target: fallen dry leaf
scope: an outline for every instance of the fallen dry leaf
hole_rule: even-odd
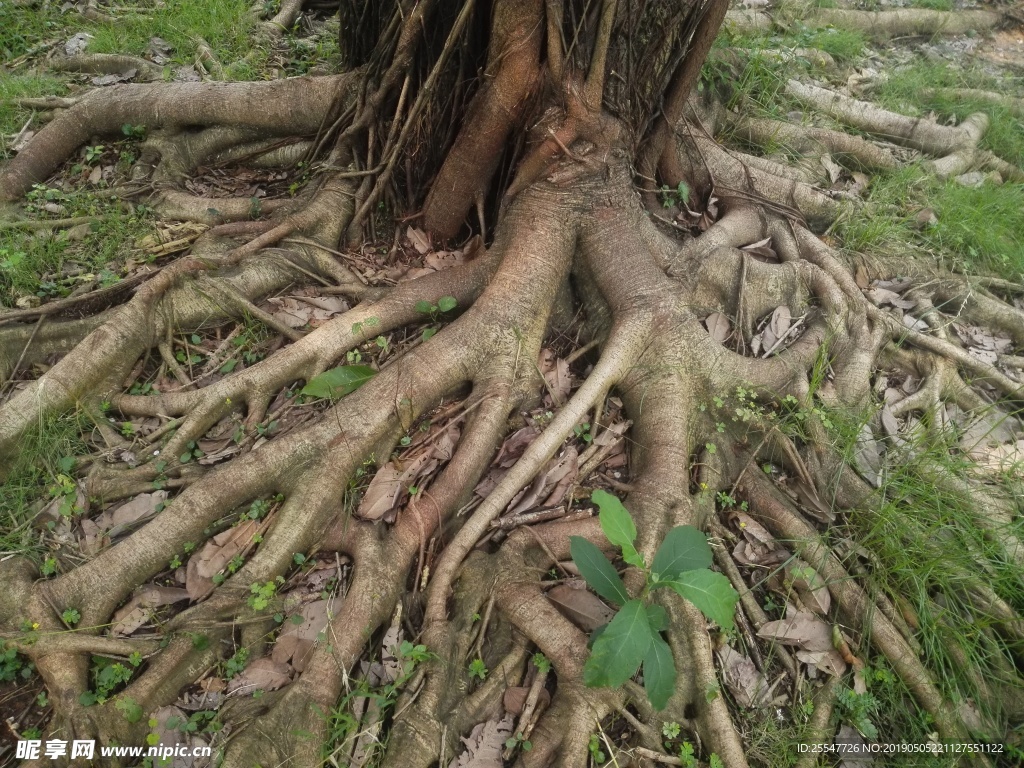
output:
[[[130,528],[155,516],[158,510],[166,501],[169,494],[165,491],[156,491],[152,493],[140,494],[132,499],[112,509],[105,511],[95,519],[82,519],[81,524],[82,534],[81,549],[87,554],[94,554],[110,543],[112,539],[123,533]]]
[[[790,617],[766,623],[758,632],[758,636],[764,639],[776,640],[787,645],[793,645],[808,651],[825,651],[833,649],[832,640],[832,630],[830,626],[812,613],[799,612]]]
[[[111,633],[116,636],[121,635],[125,636],[130,635],[144,625],[151,617],[155,608],[188,599],[191,595],[184,589],[149,584],[142,587],[136,591],[130,601],[113,615]]]
[[[271,658],[281,664],[289,662],[298,674],[303,672],[311,656],[313,648],[318,637],[328,625],[328,608],[329,604],[327,600],[319,600],[306,604],[297,615],[302,617],[302,622],[296,625],[290,616],[275,643]]]
[[[808,651],[800,649],[794,653],[798,660],[821,671],[836,677],[842,676],[847,671],[847,664],[839,653],[833,649],[822,651]]]
[[[509,714],[499,719],[492,719],[476,725],[468,737],[463,737],[462,741],[466,748],[464,752],[449,763],[449,768],[502,768],[504,764],[501,754],[506,740],[512,735],[513,719]]]
[[[752,660],[725,644],[717,653],[722,669],[724,682],[730,692],[740,706],[749,708],[766,705],[771,700],[771,690],[767,680],[757,669]]]
[[[723,313],[715,312],[705,318],[704,323],[711,337],[718,343],[723,343],[727,340],[731,330],[731,325],[729,320]]]
[[[428,253],[431,249],[429,237],[421,230],[410,225],[407,229],[406,236],[417,252],[422,255]]]
[[[534,480],[532,484],[515,496],[509,506],[508,514],[520,514],[538,506],[551,507],[559,504],[578,474],[578,453],[575,447],[571,445],[564,449],[561,455],[550,460]]]
[[[557,357],[552,349],[546,348],[541,350],[538,366],[546,382],[550,395],[556,400],[550,405],[559,406],[565,403],[572,389],[572,380],[568,362],[564,359]]]
[[[252,542],[253,537],[259,529],[259,523],[254,520],[248,520],[240,524],[221,532],[208,541],[201,550],[189,559],[186,570],[186,589],[193,601],[197,601],[210,594],[214,588],[213,576],[226,567],[234,557],[241,554]]]
[[[547,597],[555,606],[559,612],[581,629],[588,633],[608,623],[613,618],[615,611],[606,605],[595,595],[586,589],[585,584],[580,583],[577,588],[568,583],[557,585],[547,592]]]
[[[291,682],[291,666],[274,661],[271,657],[262,657],[247,665],[244,670],[229,681],[227,685],[227,694],[240,693],[248,695],[257,690],[270,691],[276,690]]]

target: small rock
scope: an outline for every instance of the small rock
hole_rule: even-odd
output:
[[[962,186],[976,188],[982,186],[986,180],[986,174],[978,171],[972,171],[955,177],[955,181]]]
[[[91,225],[88,223],[84,223],[75,226],[69,229],[66,236],[68,241],[79,241],[84,239],[91,232]]]
[[[29,309],[37,307],[41,304],[41,300],[38,296],[32,295],[27,295],[18,298],[15,303],[18,308],[23,309]]]
[[[917,212],[914,218],[914,226],[919,229],[926,229],[934,226],[939,222],[935,213],[931,208],[924,208]]]

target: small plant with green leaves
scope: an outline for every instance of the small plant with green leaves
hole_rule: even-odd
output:
[[[115,708],[122,713],[125,720],[130,723],[138,723],[142,718],[144,713],[141,705],[132,698],[125,697],[117,700],[115,704]]]
[[[587,422],[582,424],[579,424],[573,427],[573,432],[575,436],[583,442],[589,445],[593,440],[593,436],[591,433],[591,424]]]
[[[134,674],[134,669],[121,663],[105,657],[92,656],[92,663],[93,690],[83,692],[79,697],[79,703],[83,706],[89,706],[105,703],[117,689],[128,683]]]
[[[659,192],[661,203],[664,208],[670,208],[674,206],[685,209],[688,205],[690,194],[690,190],[688,186],[685,182],[679,182],[676,188],[666,186],[662,186]]]
[[[847,721],[865,738],[873,740],[878,738],[878,731],[871,719],[878,708],[878,701],[870,692],[858,693],[850,688],[841,688],[837,694],[836,703],[838,710],[842,716]]]
[[[261,611],[266,609],[275,596],[279,585],[284,583],[284,577],[278,576],[276,581],[269,581],[262,584],[258,583],[253,583],[250,587],[250,595],[248,599],[248,604],[250,608],[257,611]]]
[[[34,671],[34,665],[21,657],[13,644],[5,644],[0,647],[0,683],[29,679]]]
[[[214,710],[200,710],[193,713],[186,718],[175,716],[168,718],[166,722],[166,727],[171,730],[176,730],[182,733],[190,734],[197,733],[215,733],[221,729],[221,724],[217,718],[218,712]]]
[[[101,158],[106,148],[104,145],[86,146],[85,153],[85,161],[88,165],[92,165]]]
[[[198,446],[197,442],[193,440],[188,442],[186,445],[186,449],[179,457],[179,461],[183,464],[188,463],[194,459],[197,460],[206,455]]]
[[[468,670],[470,678],[477,678],[482,681],[486,679],[489,671],[482,659],[476,658],[470,662]]]
[[[61,516],[68,518],[81,513],[83,511],[78,499],[78,485],[72,477],[62,472],[56,475],[54,482],[48,490],[51,498],[60,500],[58,506],[58,511]]]
[[[532,748],[532,742],[526,739],[521,732],[517,732],[512,736],[505,740],[505,745],[506,749],[511,750],[520,749],[524,752],[529,752]]]
[[[67,608],[61,615],[62,620],[68,627],[73,627],[78,624],[81,619],[81,614],[77,609],[71,608]]]
[[[594,631],[591,641],[591,654],[584,667],[584,683],[594,687],[620,687],[643,667],[644,685],[652,705],[659,710],[664,708],[675,687],[676,672],[671,650],[661,634],[667,627],[667,612],[653,601],[653,592],[667,587],[693,604],[706,616],[728,632],[733,629],[733,615],[738,596],[726,577],[709,569],[713,556],[705,535],[693,526],[678,526],[669,531],[649,565],[634,547],[637,531],[633,520],[618,498],[602,490],[595,490],[591,498],[600,509],[599,518],[602,529],[609,541],[620,549],[625,563],[644,572],[644,586],[639,597],[631,598],[625,585],[612,564],[596,545],[582,537],[571,537],[570,552],[579,572],[597,594],[619,607],[612,621]]]
[[[588,744],[588,751],[594,763],[600,765],[604,763],[607,759],[607,757],[601,748],[601,737],[597,734],[591,734]]]
[[[239,648],[233,655],[224,662],[224,677],[229,680],[232,679],[243,671],[248,663],[249,655],[249,650],[246,648]]]
[[[417,312],[428,315],[431,322],[435,324],[439,322],[440,316],[453,310],[458,306],[457,300],[451,296],[443,296],[438,300],[437,304],[432,304],[431,302],[423,300],[417,302],[414,307]],[[433,326],[423,330],[422,336],[424,342],[428,340],[440,330]]]
[[[409,641],[403,641],[400,645],[398,651],[398,656],[411,665],[405,672],[407,673],[411,672],[413,667],[426,661],[434,657],[423,644],[414,644]]]

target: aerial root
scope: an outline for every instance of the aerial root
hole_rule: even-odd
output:
[[[325,114],[353,80],[353,76],[346,75],[300,78],[265,82],[120,84],[93,91],[59,114],[33,137],[28,146],[8,162],[0,176],[0,200],[16,201],[36,183],[43,182],[71,154],[94,135],[118,134],[124,124],[142,124],[152,128],[182,129],[191,125],[245,127],[271,135],[308,135],[316,132]]]
[[[824,88],[789,80],[786,85],[786,93],[844,124],[887,139],[937,158],[925,164],[941,179],[961,173],[973,167],[981,167],[998,172],[1005,178],[1016,181],[1024,181],[1024,172],[989,152],[978,149],[978,143],[988,127],[988,117],[983,113],[972,114],[957,126],[946,126],[921,118],[912,118],[882,109],[868,102],[861,101]]]
[[[694,274],[698,270],[702,270],[709,262],[708,256],[720,248],[736,248],[756,242],[765,236],[765,221],[756,206],[737,205],[728,207],[724,215],[716,221],[698,237],[687,241],[668,264],[660,264],[670,276],[677,277]]]
[[[828,8],[819,8],[812,12],[806,22],[810,26],[821,28],[825,27],[861,31],[874,40],[882,41],[897,37],[912,36],[933,37],[937,35],[962,35],[969,31],[982,32],[993,28],[999,24],[1002,18],[1000,13],[984,10],[969,10],[943,11],[920,8],[907,8],[889,11],[863,11]]]
[[[692,128],[689,136],[680,135],[677,146],[685,177],[696,181],[697,186],[713,190],[714,195],[727,203],[743,201],[753,204],[767,203],[780,212],[789,212],[805,219],[813,231],[822,231],[838,217],[842,209],[841,203],[816,187],[801,181],[777,176],[747,165],[731,151],[726,150],[698,126]]]
[[[50,68],[58,72],[78,72],[94,74],[124,74],[136,69],[136,77],[143,81],[154,81],[161,80],[163,76],[163,68],[145,59],[139,57],[117,54],[80,54],[78,55],[55,59],[49,64]]]
[[[482,86],[474,96],[466,116],[466,129],[459,133],[441,168],[424,205],[424,222],[426,227],[443,239],[454,237],[477,198],[484,194],[498,165],[507,137],[520,121],[529,101],[529,96],[539,83],[540,71],[538,64],[543,33],[543,10],[541,0],[529,0],[529,2],[497,2],[494,7],[488,60]]]
[[[454,579],[459,565],[489,528],[491,521],[501,514],[521,488],[528,484],[564,442],[574,426],[586,417],[590,410],[603,401],[607,392],[635,361],[637,344],[636,329],[627,327],[612,336],[594,370],[565,406],[557,414],[541,435],[531,443],[520,459],[502,479],[448,545],[436,567],[433,581],[428,594],[428,604],[425,622],[429,623],[443,620],[447,592]]]
[[[178,260],[135,287],[135,297],[101,319],[82,321],[71,327],[77,332],[88,329],[89,334],[41,377],[17,394],[0,409],[0,456],[9,449],[23,432],[36,421],[40,413],[64,413],[81,400],[100,402],[122,388],[125,376],[138,358],[167,334],[169,328],[194,329],[226,317],[224,303],[204,294],[195,280],[183,279],[197,272],[207,271],[223,262],[224,256],[200,238],[193,247],[192,255]],[[295,279],[296,265],[278,257],[250,259],[223,277],[218,277],[250,301],[285,286]],[[71,344],[57,326],[52,332],[44,325],[39,334],[40,339],[63,350]],[[28,365],[39,359],[40,350],[30,349],[23,362]],[[0,338],[10,332],[24,341],[24,334],[13,327],[0,333]],[[13,364],[22,351],[19,347],[8,364]]]
[[[271,357],[199,390],[167,393],[149,396],[119,395],[112,398],[112,405],[127,416],[178,416],[186,418],[163,452],[177,456],[189,441],[197,439],[219,420],[241,406],[247,406],[247,429],[251,430],[262,418],[270,401],[280,389],[298,380],[309,380],[326,370],[348,351],[376,336],[422,319],[414,308],[419,300],[435,303],[444,295],[454,296],[461,306],[468,306],[476,299],[494,267],[495,259],[484,255],[472,262],[401,284],[392,292],[378,302],[359,306],[331,320]],[[377,323],[366,323],[376,317]]]
[[[584,634],[557,611],[547,598],[536,576],[552,566],[551,557],[568,558],[569,536],[579,535],[592,539],[595,544],[608,546],[594,517],[580,521],[559,521],[534,527],[531,531],[519,530],[510,535],[497,555],[498,561],[494,588],[495,604],[502,614],[539,648],[551,662],[559,681],[553,705],[537,724],[534,732],[537,736],[535,748],[521,756],[526,766],[545,766],[555,752],[577,759],[586,753],[586,744],[595,724],[619,704],[623,693],[615,691],[587,691],[579,686],[586,657],[587,640]]]
[[[839,9],[817,8],[800,17],[799,21],[811,28],[835,28],[861,32],[876,41],[884,41],[892,38],[909,36],[932,37],[939,35],[960,35],[972,30],[980,32],[991,29],[1000,23],[1002,15],[996,12],[981,10],[960,10],[949,12],[917,8],[909,8],[875,12]],[[776,23],[771,14],[753,9],[728,11],[724,26],[735,31],[756,34],[769,32]]]
[[[894,170],[901,164],[890,152],[860,137],[835,130],[810,126],[803,126],[766,118],[737,117],[733,113],[723,110],[723,116],[730,120],[730,126],[741,139],[761,147],[782,145],[813,160],[827,154],[844,163],[863,170]]]

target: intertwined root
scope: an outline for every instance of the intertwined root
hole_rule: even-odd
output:
[[[590,734],[612,715],[629,721],[640,749],[662,751],[662,722],[682,723],[729,767],[747,765],[746,746],[722,688],[714,652],[721,642],[694,607],[662,591],[680,685],[665,711],[654,712],[635,683],[611,692],[581,686],[587,636],[548,601],[543,574],[568,557],[568,536],[581,535],[607,545],[593,517],[517,530],[491,552],[476,548],[498,518],[613,389],[633,421],[627,503],[639,530],[638,549],[649,559],[670,528],[688,523],[733,536],[715,495],[747,503],[750,515],[822,577],[836,607],[824,617],[840,626],[850,655],[883,657],[947,739],[991,738],[1003,715],[1020,713],[1019,675],[1010,656],[995,659],[1003,679],[979,682],[991,719],[972,718],[926,664],[911,621],[828,541],[831,529],[812,514],[815,500],[841,514],[879,514],[872,487],[834,449],[819,408],[870,408],[874,375],[880,368],[923,379],[920,388],[889,411],[896,417],[933,414],[947,402],[969,413],[987,405],[974,387],[1019,399],[1021,370],[1007,354],[993,364],[965,352],[946,330],[951,306],[959,319],[1000,331],[1024,345],[1024,314],[1004,299],[1018,287],[942,274],[904,294],[920,308],[924,327],[908,325],[867,298],[855,264],[814,237],[802,223],[824,230],[840,212],[840,203],[815,187],[815,173],[725,151],[710,137],[718,120],[753,144],[778,141],[861,168],[893,168],[893,153],[842,132],[747,119],[709,108],[705,124],[681,123],[659,170],[670,185],[682,180],[718,193],[722,207],[703,234],[680,243],[653,225],[618,154],[597,172],[583,156],[553,151],[544,177],[516,191],[489,250],[468,264],[384,290],[365,290],[324,253],[334,249],[357,213],[344,171],[318,186],[308,209],[283,210],[270,222],[219,231],[251,238],[231,250],[213,236],[104,317],[34,331],[0,326],[4,370],[73,344],[65,358],[0,410],[0,456],[13,455],[19,439],[41,416],[106,399],[125,416],[158,416],[174,423],[152,445],[172,458],[237,409],[244,409],[246,430],[257,427],[278,392],[323,372],[370,338],[418,322],[417,304],[454,296],[463,314],[429,341],[402,354],[357,392],[331,406],[314,422],[199,476],[172,459],[168,473],[182,489],[164,509],[132,535],[57,578],[44,581],[24,558],[1,562],[0,635],[34,660],[55,703],[54,735],[143,743],[147,725],[121,716],[128,700],[150,713],[170,703],[239,645],[266,656],[275,623],[248,602],[251,587],[287,575],[297,553],[342,554],[352,562],[351,578],[303,672],[284,689],[257,701],[236,700],[221,713],[234,729],[225,746],[225,765],[318,764],[329,726],[320,714],[334,708],[368,644],[393,616],[425,562],[425,542],[438,535],[447,543],[429,570],[419,630],[433,657],[397,708],[384,764],[409,767],[447,761],[472,725],[500,713],[505,683],[525,675],[532,650],[544,652],[554,671],[535,686],[555,689],[549,707],[522,716],[534,739],[523,765],[585,765]],[[310,272],[367,301],[260,362],[207,386],[147,397],[119,394],[137,359],[173,332],[251,310],[255,300]],[[260,151],[268,124],[233,121],[241,88],[126,90],[73,103],[3,175],[22,189],[55,168],[61,152],[93,131],[149,119],[165,131],[153,138],[166,180],[243,141]],[[115,609],[227,515],[276,493],[282,497],[254,554],[209,595],[163,626],[166,642],[103,635]],[[509,418],[535,395],[536,361],[555,303],[570,274],[601,354],[586,380],[471,515],[459,517],[507,430]],[[389,527],[351,519],[342,502],[350,481],[369,457],[383,463],[406,431],[445,398],[463,397],[464,428],[453,454],[428,489]],[[794,81],[790,92],[841,122],[933,155],[931,171],[948,175],[978,164],[1017,179],[1021,171],[978,149],[982,119],[951,128],[912,121]],[[987,488],[936,474],[935,483],[978,499],[977,523],[1000,557],[1021,564],[1024,548],[1012,527],[1019,510]],[[266,85],[265,99],[309,121],[273,127],[288,133],[314,133],[348,79],[323,77],[299,87]],[[762,415],[794,401],[810,416],[798,440],[767,421],[722,423],[706,406],[738,386],[751,390]],[[962,582],[998,647],[1020,648],[1024,624],[1016,610],[971,573]],[[120,657],[144,656],[144,670],[105,704],[84,707],[89,654]],[[93,470],[90,488],[109,499],[136,492],[165,471],[151,462],[132,470]],[[455,227],[495,170],[477,167],[449,202],[427,205],[439,229]],[[525,63],[511,55],[493,63],[495,79],[476,107],[485,117],[524,97],[508,83]],[[761,320],[781,306],[806,319],[768,355],[750,347]],[[769,621],[741,571],[725,554],[720,563],[743,597],[739,625],[757,631]],[[822,687],[812,727],[825,741],[837,682]],[[800,482],[804,495],[797,504],[759,469],[765,463]],[[469,660],[485,654],[492,677],[467,695]],[[535,28],[504,30],[512,53],[541,43]],[[207,217],[205,202],[165,193],[163,205]],[[707,332],[710,312],[731,318],[726,338]],[[264,250],[291,237],[314,245],[282,254]],[[69,607],[81,611],[80,631],[69,633],[59,617]],[[904,268],[879,261],[868,278],[891,279]],[[755,259],[743,247],[766,239],[775,258]],[[780,664],[799,686],[798,663],[783,653]],[[205,129],[182,137],[176,129],[193,123]],[[225,203],[221,219],[246,217]]]

